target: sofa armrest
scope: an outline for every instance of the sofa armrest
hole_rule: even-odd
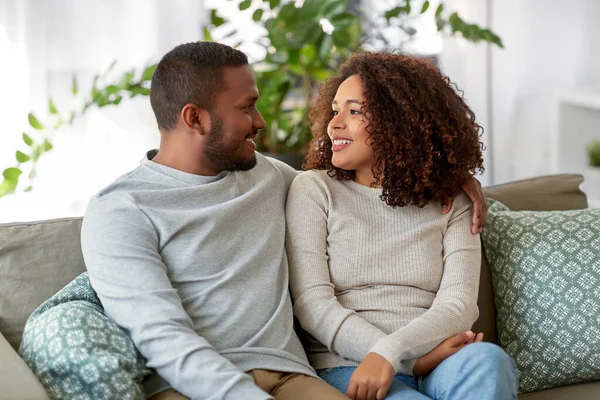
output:
[[[45,389],[23,360],[0,333],[0,400],[48,400],[49,398]]]

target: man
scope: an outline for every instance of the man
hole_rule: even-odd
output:
[[[253,139],[266,124],[255,106],[259,94],[254,74],[244,54],[227,46],[210,42],[196,42],[178,46],[163,57],[153,75],[150,99],[161,134],[160,151],[149,153],[139,167],[118,179],[91,199],[82,228],[82,248],[91,283],[100,298],[108,316],[127,331],[138,349],[157,374],[146,382],[147,394],[155,398],[232,399],[341,399],[346,397],[317,378],[293,329],[292,307],[288,289],[288,270],[284,246],[285,228],[284,207],[288,187],[296,172],[282,163],[256,154]]]

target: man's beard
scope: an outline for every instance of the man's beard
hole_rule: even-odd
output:
[[[250,159],[242,158],[236,154],[239,148],[238,144],[228,144],[223,141],[223,128],[221,120],[215,115],[211,113],[211,130],[203,150],[205,156],[217,169],[231,171],[246,171],[255,167],[257,162],[254,152]]]

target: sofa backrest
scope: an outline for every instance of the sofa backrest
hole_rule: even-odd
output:
[[[24,326],[28,317],[37,307],[85,270],[80,244],[80,233],[82,218],[63,219],[28,223],[0,224],[0,332],[16,350],[19,346]]]
[[[500,201],[512,210],[524,210],[541,211],[580,209],[588,207],[586,195],[578,187],[583,181],[583,176],[572,174],[563,174],[538,177],[484,188],[484,196]],[[483,251],[478,304],[479,308],[479,318],[473,326],[474,331],[484,333],[484,340],[497,343],[496,319],[496,311],[494,303],[493,290],[490,269]]]

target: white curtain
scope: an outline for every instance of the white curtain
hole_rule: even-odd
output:
[[[28,126],[27,115],[31,111],[42,121],[48,116],[48,96],[52,96],[59,110],[69,109],[71,99],[71,78],[76,75],[81,91],[89,91],[94,75],[107,69],[113,60],[119,61],[111,74],[117,79],[123,71],[157,62],[160,56],[178,44],[201,39],[204,16],[203,2],[196,0],[107,0],[102,2],[91,0],[0,0],[0,86],[4,94],[0,98],[0,170],[14,165],[15,151],[27,149],[21,138],[23,132],[35,132]],[[54,150],[40,160],[32,193],[18,193],[0,198],[0,222],[24,221],[82,215],[90,196],[119,176],[134,168],[147,150],[158,146],[159,136],[147,96],[123,101],[119,106],[91,110],[69,129],[62,130],[53,138]]]

